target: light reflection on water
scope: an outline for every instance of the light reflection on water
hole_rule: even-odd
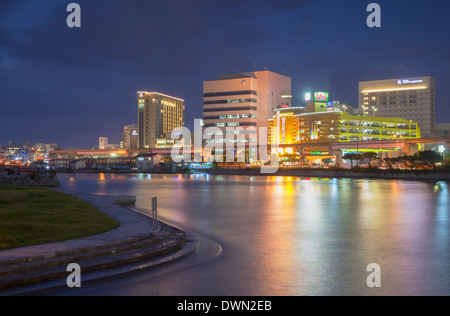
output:
[[[367,295],[378,294],[425,295],[450,294],[450,254],[449,189],[446,182],[423,182],[384,180],[364,180],[281,177],[212,176],[205,174],[188,175],[63,174],[58,177],[65,187],[76,191],[103,194],[136,195],[138,208],[150,211],[150,198],[157,195],[160,215],[178,225],[211,237],[223,246],[224,254],[211,265],[190,271],[189,275],[183,275],[183,284],[166,276],[160,286],[172,295]],[[382,270],[382,289],[369,289],[366,284],[366,266],[371,263],[379,263]]]

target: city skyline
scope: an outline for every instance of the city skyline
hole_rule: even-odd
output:
[[[285,297],[294,304],[300,296],[450,296],[450,106],[450,76],[449,1],[373,0],[357,1],[311,0],[0,0],[0,245],[0,296],[144,296],[155,300],[166,312],[282,312],[286,307],[275,297]]]
[[[444,16],[449,4],[443,1],[415,5],[412,11],[407,1],[379,1],[382,8],[382,28],[370,29],[365,24],[367,3],[343,4],[325,0],[319,4],[308,1],[250,1],[243,3],[232,1],[211,3],[202,1],[133,2],[121,3],[117,1],[101,2],[78,1],[82,10],[82,28],[70,30],[64,22],[67,16],[66,3],[19,1],[5,1],[0,6],[0,99],[4,115],[0,117],[1,130],[0,145],[6,146],[10,140],[16,143],[31,142],[59,143],[63,147],[88,147],[96,143],[99,136],[107,136],[115,142],[121,140],[121,128],[130,122],[136,122],[136,91],[149,90],[179,96],[186,100],[186,126],[191,129],[195,118],[202,118],[202,82],[227,73],[267,70],[290,76],[292,81],[293,106],[302,106],[304,93],[310,91],[329,91],[331,97],[358,108],[358,81],[430,76],[436,79],[436,123],[447,123],[446,118],[450,117],[450,109],[445,107],[445,100],[450,98],[448,71],[449,63],[450,42],[440,36],[449,28]]]

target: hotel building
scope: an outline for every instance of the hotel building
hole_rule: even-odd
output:
[[[185,104],[183,99],[178,98],[156,92],[137,91],[138,99],[138,148],[156,148],[157,144],[157,140],[166,137],[167,133],[171,133],[174,129],[183,127],[185,123]]]
[[[394,79],[359,82],[359,103],[361,114],[369,116],[378,116],[390,118],[401,118],[414,121],[418,123],[424,137],[433,135],[435,128],[435,85],[433,77],[415,77],[417,78],[399,79]]]
[[[132,149],[137,149],[138,147],[138,140],[139,142],[138,135],[138,131],[139,127],[136,125],[127,125],[129,126],[124,126],[124,128],[122,134],[122,139],[121,148]]]
[[[445,123],[441,124],[436,124],[435,133],[435,135],[433,136],[442,137],[450,137],[450,123]]]
[[[233,134],[233,143],[242,142],[247,143],[252,139],[256,140],[259,135],[260,128],[266,128],[260,131],[267,133],[264,135],[268,137],[268,119],[272,117],[274,110],[281,105],[285,105],[290,106],[292,97],[291,94],[291,79],[292,78],[266,70],[264,71],[223,75],[218,80],[204,81],[203,86],[203,114],[204,128],[212,127],[216,127],[219,131],[210,132],[211,139],[206,140],[207,143],[212,143],[227,142],[227,127],[242,127],[245,131],[248,127],[252,127],[256,129],[256,135],[253,133],[246,132],[245,139],[241,139],[236,136],[237,131],[228,131],[228,133]],[[222,137],[216,137],[219,133]]]

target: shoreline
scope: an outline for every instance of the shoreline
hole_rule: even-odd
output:
[[[62,172],[57,172],[63,174],[98,174],[102,173],[107,174],[151,174],[172,175],[187,174],[185,175],[198,174],[222,175],[245,176],[274,176],[297,177],[330,178],[375,179],[398,180],[433,181],[450,181],[450,172],[429,171],[417,170],[413,171],[403,170],[385,170],[371,171],[344,169],[340,170],[318,169],[280,169],[274,173],[261,173],[260,169],[212,169],[201,171],[187,172],[161,172],[139,171],[116,171],[108,170],[102,171],[98,170],[94,171],[84,171]]]
[[[425,180],[432,181],[450,181],[450,173],[440,172],[433,172],[415,171],[410,172],[402,170],[398,172],[381,170],[377,172],[372,172],[345,170],[328,170],[324,169],[318,170],[305,169],[307,170],[297,169],[290,170],[288,169],[281,169],[274,173],[268,174],[261,173],[259,169],[249,170],[215,169],[217,170],[210,170],[206,173],[213,175],[233,175],[256,176],[275,176],[298,177],[329,178],[341,178],[364,179],[375,179],[398,180],[412,180],[421,181]]]
[[[88,193],[81,193],[61,188],[50,188],[56,192],[61,192],[80,199],[99,210],[107,216],[119,222],[119,226],[103,233],[62,241],[34,245],[0,251],[0,267],[5,273],[0,280],[0,296],[21,295],[32,295],[48,291],[54,291],[67,288],[66,277],[67,264],[76,263],[83,267],[82,284],[87,284],[126,275],[172,262],[185,257],[195,252],[199,246],[199,240],[191,233],[186,233],[183,229],[162,221],[158,220],[157,229],[152,229],[153,222],[151,217],[130,207],[117,204],[115,200],[126,199],[136,199],[136,196],[108,195],[99,195]]]

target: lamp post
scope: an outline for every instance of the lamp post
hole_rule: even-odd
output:
[[[399,148],[399,138],[401,138],[401,135],[399,134],[395,134],[394,137],[396,138],[397,142],[397,149],[396,147],[397,151],[397,159],[399,156],[399,150],[398,152]]]
[[[376,112],[378,109],[376,107],[372,106],[373,114],[373,116],[376,116]]]
[[[301,135],[300,142],[300,167],[303,168],[303,138]]]

